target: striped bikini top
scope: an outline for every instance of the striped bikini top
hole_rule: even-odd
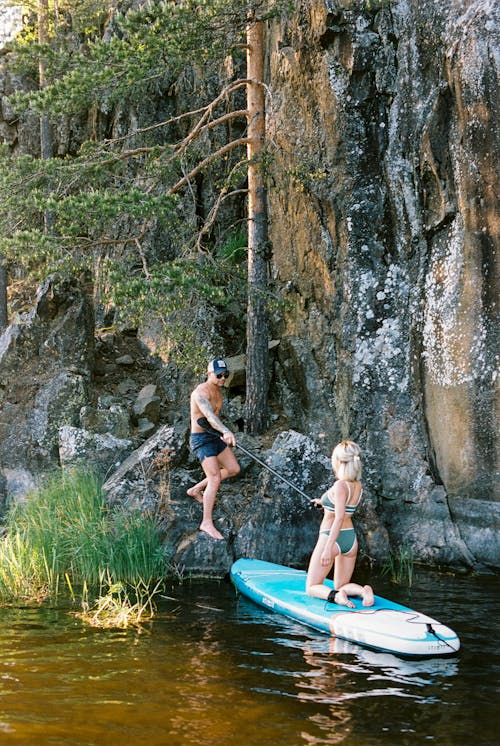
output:
[[[348,480],[344,482],[347,486],[348,492],[348,496],[345,507],[345,513],[348,515],[353,515],[358,507],[360,503],[362,495],[363,490],[361,489],[358,502],[354,505],[349,505],[351,495],[350,484]],[[321,504],[327,513],[335,513],[335,506],[334,502],[330,499],[329,490],[322,495],[321,500]]]

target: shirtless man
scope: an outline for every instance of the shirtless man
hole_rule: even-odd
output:
[[[207,380],[197,386],[191,394],[190,403],[191,431],[190,446],[199,459],[206,478],[187,490],[187,494],[203,504],[203,517],[199,529],[218,541],[224,538],[214,525],[212,515],[217,492],[221,481],[239,473],[240,467],[232,451],[228,446],[236,446],[235,435],[220,421],[219,416],[223,403],[222,389],[229,374],[228,366],[223,359],[215,359],[209,363],[207,371]],[[197,421],[205,416],[210,425],[221,433],[221,437],[205,431]]]

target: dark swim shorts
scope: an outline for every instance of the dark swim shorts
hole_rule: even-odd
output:
[[[190,438],[190,449],[196,454],[200,461],[200,463],[207,457],[218,456],[227,446],[225,442],[220,438],[223,436],[218,436],[211,433],[191,433]]]

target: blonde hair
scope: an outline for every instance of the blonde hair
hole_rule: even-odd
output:
[[[362,471],[361,460],[361,450],[355,442],[348,440],[344,440],[335,447],[332,453],[331,461],[333,470],[338,480],[355,481],[360,480]]]

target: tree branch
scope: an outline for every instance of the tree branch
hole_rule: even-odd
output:
[[[244,109],[229,112],[218,118],[209,122],[203,126],[198,126],[202,120],[198,123],[198,125],[176,146],[175,155],[177,155],[188,146],[187,145],[204,132],[213,128],[225,122],[235,118],[244,117],[248,116],[248,111]]]
[[[206,235],[215,221],[219,211],[221,204],[226,198],[240,194],[247,193],[248,189],[239,189],[228,192],[229,183],[234,173],[246,160],[243,159],[233,166],[226,179],[226,183],[222,188],[215,202],[212,207],[204,224],[198,234],[196,241],[196,247],[198,251],[201,251],[201,240],[204,235]]]
[[[201,127],[196,126],[188,135],[186,138],[177,145],[173,155],[168,160],[174,160],[187,146],[191,142],[204,131],[211,129],[226,121],[236,118],[245,116],[249,113],[245,110],[238,110],[226,114]],[[156,146],[145,146],[123,151],[99,163],[100,166],[112,165],[118,162],[143,154],[148,154],[156,150],[165,151],[169,146]]]
[[[238,189],[230,192],[221,192],[218,198],[212,208],[209,217],[198,234],[196,242],[196,248],[201,252],[201,239],[209,230],[215,221],[219,211],[221,203],[227,198],[241,194],[247,194],[249,189]]]
[[[166,192],[167,196],[170,196],[176,193],[179,189],[213,161],[235,148],[239,146],[246,145],[248,144],[249,140],[248,138],[241,138],[227,144],[215,152],[210,154],[193,169]]]
[[[251,82],[247,79],[238,79],[222,90],[218,96],[206,106],[177,116],[151,126],[139,129],[122,137],[109,140],[106,143],[113,144],[126,140],[139,134],[143,134],[168,125],[176,123],[185,118],[195,116],[199,114],[204,114],[210,113],[216,105],[226,98],[231,93],[239,88],[244,86]],[[202,123],[203,117],[200,120]]]

